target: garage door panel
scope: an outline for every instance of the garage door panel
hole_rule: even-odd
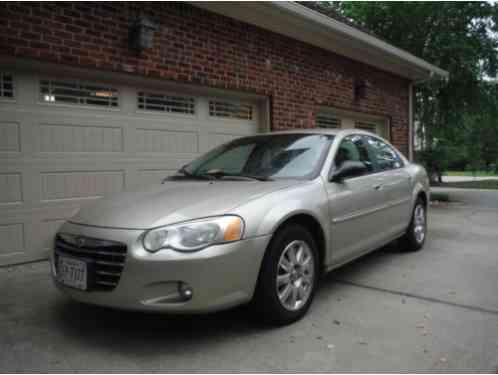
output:
[[[61,200],[77,198],[93,198],[103,196],[107,194],[119,192],[123,190],[125,180],[124,171],[94,171],[72,172],[45,172],[41,174],[41,201]]]
[[[226,120],[222,121],[215,121],[211,120],[203,123],[200,130],[204,132],[224,133],[231,134],[238,134],[242,135],[255,134],[259,131],[258,125],[253,123],[247,122],[241,122],[237,121],[227,122]]]
[[[0,255],[6,255],[12,253],[21,253],[25,251],[24,240],[24,227],[23,223],[13,223],[9,224],[0,224]]]
[[[20,139],[20,123],[16,121],[0,121],[0,153],[9,152],[20,152],[21,148]]]
[[[87,126],[64,124],[55,124],[43,123],[39,125],[38,148],[39,152],[64,152],[68,153],[79,152],[123,152],[124,148],[123,131],[121,127]]]
[[[150,152],[187,153],[197,153],[199,149],[198,143],[199,141],[197,132],[174,131],[163,129],[154,129],[138,128],[136,131],[136,152]]]
[[[153,124],[163,124],[180,130],[184,126],[191,126],[197,128],[201,117],[198,112],[194,115],[187,115],[170,112],[146,111],[136,109],[128,114],[128,118],[132,117],[138,121],[142,121]]]
[[[28,118],[32,118],[36,114],[36,124],[69,125],[107,127],[119,127],[128,126],[130,118],[124,113],[115,112],[108,114],[100,114],[96,113],[84,114],[80,110],[73,108],[64,108],[64,110],[58,111],[45,109],[44,111],[40,111],[40,106],[34,106],[26,113]]]
[[[174,122],[170,119],[165,118],[158,121],[149,119],[137,118],[131,116],[126,120],[131,128],[136,129],[141,129],[162,130],[174,132],[189,132],[194,133],[199,131],[200,126],[199,121],[195,123],[188,121],[182,121]]]
[[[22,203],[22,182],[21,173],[0,173],[0,206],[5,205],[16,205]]]

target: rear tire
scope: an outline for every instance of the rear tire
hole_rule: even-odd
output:
[[[426,205],[424,201],[419,197],[417,199],[413,210],[410,224],[405,234],[402,238],[401,244],[404,251],[411,252],[420,250],[424,246],[427,235],[427,214]]]
[[[319,265],[318,251],[312,235],[301,225],[290,224],[277,232],[269,245],[263,260],[254,297],[252,303],[253,309],[259,320],[269,324],[278,325],[289,324],[298,320],[304,316],[309,308],[314,296],[318,279]]]

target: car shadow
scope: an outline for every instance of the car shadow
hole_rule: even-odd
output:
[[[243,306],[220,312],[198,315],[177,315],[124,311],[79,303],[62,296],[56,301],[55,312],[55,317],[59,329],[64,336],[70,336],[86,345],[106,347],[118,345],[121,353],[137,354],[137,350],[143,355],[152,350],[154,353],[158,348],[162,351],[169,350],[175,351],[182,347],[202,346],[203,344],[212,344],[214,339],[217,342],[250,335],[256,335],[272,328],[261,324],[252,319],[248,306]]]
[[[248,306],[243,306],[220,312],[197,315],[177,315],[124,311],[74,302],[65,297],[60,296],[54,306],[57,325],[62,334],[69,336],[85,345],[105,348],[117,346],[122,354],[143,355],[152,355],[158,347],[162,351],[176,351],[183,347],[196,348],[202,349],[203,345],[208,345],[235,340],[239,340],[252,335],[264,335],[274,330],[287,329],[287,327],[276,327],[265,325],[254,319]],[[390,248],[384,248],[359,259],[325,276],[320,284],[316,298],[335,298],[340,287],[336,281],[347,280],[355,274],[371,268],[395,255]]]
[[[393,257],[409,255],[410,253],[402,251],[397,242],[394,242],[363,256],[325,275],[320,286],[320,289],[325,288],[325,289],[337,282],[348,282],[355,279],[357,274],[364,274],[370,272],[374,272],[375,269],[385,263],[390,261]]]

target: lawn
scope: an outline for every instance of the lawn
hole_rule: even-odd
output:
[[[443,175],[450,176],[469,176],[474,177],[472,176],[480,177],[497,176],[497,174],[493,172],[483,171],[474,171],[476,172],[468,171],[447,171],[443,173],[445,174]]]
[[[498,190],[498,180],[491,179],[487,180],[473,181],[454,182],[439,184],[433,186],[444,187],[458,188],[475,189],[494,189]]]

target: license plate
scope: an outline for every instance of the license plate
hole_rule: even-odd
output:
[[[86,262],[72,258],[61,256],[59,256],[57,266],[57,278],[59,282],[65,285],[75,288],[83,290],[87,290],[87,266]]]

